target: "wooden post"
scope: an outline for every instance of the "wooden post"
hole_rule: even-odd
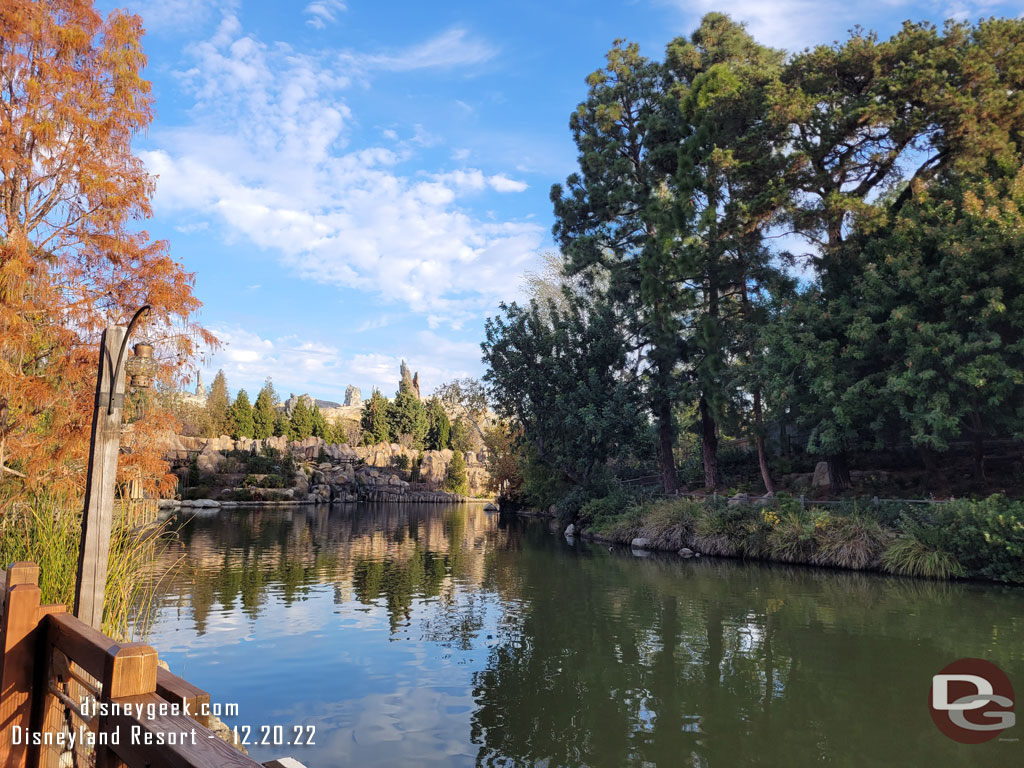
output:
[[[155,693],[157,685],[158,659],[157,652],[149,646],[141,643],[128,643],[123,645],[114,645],[107,650],[102,681],[102,700],[108,702],[134,696]],[[126,763],[116,754],[115,749],[104,745],[98,745],[96,751],[96,768],[127,768]],[[113,733],[109,717],[99,717],[99,733]],[[123,738],[127,738],[129,734],[119,734]]]
[[[6,589],[3,596],[4,608],[0,628],[0,764],[5,768],[24,768],[27,758],[27,746],[23,738],[19,744],[14,744],[14,729],[28,729],[30,724],[35,655],[35,631],[38,624],[41,592],[37,585],[39,569],[32,563],[14,563],[8,569]]]
[[[125,386],[124,365],[115,371],[121,345],[126,333],[125,327],[111,326],[104,331],[100,347],[95,408],[93,419],[83,521],[77,573],[74,612],[75,616],[96,629],[101,629],[111,530]],[[107,408],[113,391],[112,409]]]

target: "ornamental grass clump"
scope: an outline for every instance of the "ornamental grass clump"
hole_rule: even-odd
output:
[[[805,513],[791,509],[780,516],[767,537],[768,554],[771,559],[794,563],[810,563],[816,552],[818,543],[814,524]]]
[[[811,561],[816,564],[835,566],[852,569],[862,569],[877,566],[879,560],[892,538],[892,533],[881,526],[878,522],[858,513],[845,516],[825,516],[816,526],[817,547]]]
[[[893,540],[882,555],[881,563],[884,570],[892,574],[938,579],[947,579],[965,576],[965,570],[954,555],[923,542],[913,534],[905,534]]]

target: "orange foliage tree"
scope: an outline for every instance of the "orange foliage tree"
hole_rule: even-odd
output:
[[[142,19],[116,10],[103,19],[90,0],[3,0],[0,4],[0,397],[0,502],[16,497],[20,491],[77,491],[82,485],[92,412],[99,338],[105,325],[126,323],[138,306],[149,304],[154,308],[134,337],[156,346],[164,382],[182,377],[198,347],[216,341],[192,319],[200,304],[193,294],[194,276],[171,258],[166,241],[154,241],[137,224],[150,216],[154,179],[132,151],[132,138],[149,125],[153,115],[149,83],[141,76],[146,60],[141,47]],[[152,483],[165,476],[142,434],[167,425],[166,418],[154,412],[134,425],[131,455],[121,462]]]

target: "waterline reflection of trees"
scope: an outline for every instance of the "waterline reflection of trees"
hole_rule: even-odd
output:
[[[1014,643],[994,643],[994,637],[1019,637],[1024,625],[1017,594],[973,585],[931,584],[809,569],[745,566],[730,562],[678,562],[607,555],[604,550],[559,552],[564,543],[537,528],[531,545],[509,552],[496,549],[490,560],[486,588],[524,596],[518,627],[491,651],[486,668],[474,676],[472,738],[479,747],[477,765],[800,765],[824,762],[840,765],[922,764],[971,765],[982,756],[951,752],[926,715],[925,696],[931,675],[957,657],[984,654],[1012,675],[1024,673],[1024,651]],[[509,591],[494,583],[513,570],[518,583]]]
[[[186,554],[185,565],[169,590],[163,594],[159,605],[165,610],[190,606],[197,633],[204,634],[210,611],[230,612],[237,607],[255,622],[269,599],[278,599],[287,606],[305,600],[316,587],[333,584],[336,604],[352,601],[386,607],[392,631],[409,622],[413,601],[437,599],[451,605],[459,584],[470,587],[482,581],[484,551],[499,534],[494,516],[475,506],[446,506],[441,514],[431,505],[378,505],[347,507],[233,509],[195,516],[180,531],[180,544],[168,556]]]

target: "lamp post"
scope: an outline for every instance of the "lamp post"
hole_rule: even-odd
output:
[[[95,405],[92,426],[83,518],[75,592],[74,615],[97,630],[101,629],[113,512],[126,372],[131,373],[131,386],[150,387],[156,369],[152,346],[137,343],[135,356],[122,366],[129,336],[142,315],[151,309],[147,304],[137,311],[127,327],[109,326],[103,332],[100,348]]]

